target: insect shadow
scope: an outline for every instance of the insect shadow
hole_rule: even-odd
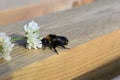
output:
[[[23,40],[22,39],[14,41],[15,44],[21,46],[26,47],[27,44],[27,40]],[[10,35],[13,39],[17,39],[22,38],[25,36],[18,34],[12,34]]]

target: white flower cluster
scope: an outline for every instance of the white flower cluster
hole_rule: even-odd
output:
[[[27,44],[28,42],[27,47],[29,49],[33,48],[36,49],[43,47],[42,46],[41,38],[42,39],[41,37],[40,39],[39,30],[40,29],[37,23],[33,21],[32,20],[29,24],[24,26],[24,30],[26,34],[27,40]]]
[[[33,21],[32,20],[29,24],[24,26],[24,30],[26,34],[26,36],[22,38],[12,38],[11,40],[11,37],[7,36],[6,33],[0,33],[0,58],[4,58],[6,60],[10,60],[11,58],[10,54],[14,45],[13,43],[12,45],[12,41],[15,42],[13,41],[22,40],[20,39],[25,40],[27,37],[27,46],[26,44],[27,48],[31,49],[32,48],[37,49],[42,47],[42,43],[41,39],[42,39],[39,34],[39,29],[41,28],[39,28],[37,23]]]
[[[11,59],[10,52],[11,52],[14,45],[14,44],[11,43],[11,38],[10,37],[5,34],[7,33],[0,33],[0,47],[1,45],[0,49],[1,47],[0,52],[0,57],[5,59],[6,60],[10,60]]]

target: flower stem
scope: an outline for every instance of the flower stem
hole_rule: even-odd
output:
[[[0,52],[1,52],[3,48],[1,44],[0,47]]]
[[[20,40],[24,40],[28,38],[26,37],[15,38],[17,37],[11,39],[12,42]]]
[[[37,38],[42,39],[41,35]]]

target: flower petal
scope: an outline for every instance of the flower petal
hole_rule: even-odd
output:
[[[27,32],[27,25],[24,25],[24,31]]]
[[[1,44],[2,42],[2,49],[0,53],[0,57],[2,57],[6,60],[10,60],[11,59],[10,55],[10,51],[11,52],[14,45],[14,44],[11,43],[11,38],[10,37],[5,34],[7,33],[0,33],[0,37],[2,38]]]
[[[11,60],[11,56],[9,55],[5,55],[2,57],[6,60]],[[10,53],[9,52],[9,54],[10,54]]]
[[[26,31],[24,32],[28,34],[26,34],[27,40],[27,44],[28,42],[27,48],[31,49],[32,48],[36,49],[41,48],[40,42],[41,44],[41,39],[39,33],[39,29],[41,28],[39,28],[37,23],[35,21],[31,21],[30,24],[29,22],[27,28],[24,29],[27,29],[23,31]],[[29,46],[28,47],[28,45],[29,45]]]

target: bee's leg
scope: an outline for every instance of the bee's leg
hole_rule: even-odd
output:
[[[64,47],[66,46],[61,45],[64,49],[71,49],[69,48]]]
[[[54,50],[58,55],[58,50],[57,52],[56,47],[54,44],[53,48]]]
[[[52,50],[52,48],[53,48],[51,44],[48,44],[50,50]]]
[[[43,50],[47,49],[46,48],[46,46],[43,46]]]
[[[57,52],[56,48],[53,48],[56,53],[58,54],[58,50]]]
[[[56,49],[56,45],[52,43],[50,43],[49,46],[51,49],[55,49],[53,50],[58,54],[57,50]]]

